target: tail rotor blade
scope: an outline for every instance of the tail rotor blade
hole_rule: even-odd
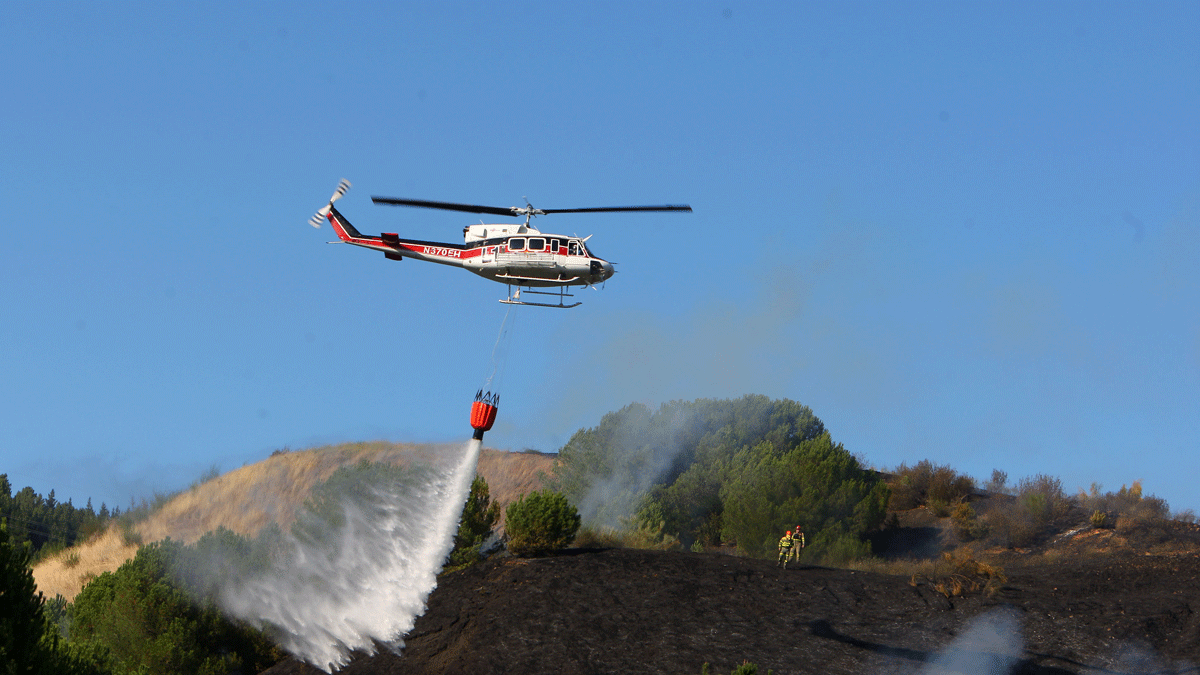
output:
[[[351,186],[351,183],[345,179],[341,179],[337,188],[330,200],[330,204],[331,204],[341,198],[348,190]]]
[[[322,222],[325,220],[331,209],[331,204],[323,207],[310,219],[309,223],[315,228],[320,228]]]
[[[309,224],[318,229],[321,227],[321,222],[324,221],[331,210],[332,204],[343,196],[352,185],[347,179],[341,179],[335,191],[331,197],[327,205],[323,207],[309,220]]]

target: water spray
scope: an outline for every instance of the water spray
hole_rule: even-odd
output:
[[[372,654],[381,648],[397,652],[404,646],[403,636],[413,629],[416,618],[425,612],[426,600],[437,584],[437,577],[452,550],[461,512],[475,474],[481,441],[471,440],[464,444],[447,446],[426,457],[415,456],[399,467],[367,467],[333,504],[337,518],[322,518],[305,511],[290,534],[284,535],[267,567],[240,579],[231,575],[221,580],[218,601],[227,613],[267,629],[280,646],[298,658],[328,672],[346,665],[354,651]]]

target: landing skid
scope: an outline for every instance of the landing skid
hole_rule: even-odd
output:
[[[560,299],[558,304],[534,302],[528,302],[521,300],[521,288],[513,291],[510,285],[509,298],[498,300],[503,304],[533,306],[557,308],[572,308],[581,305],[581,302],[575,302],[571,304],[564,304],[564,298],[569,297],[573,297],[573,295],[565,292],[565,287],[560,287],[559,292],[553,292],[539,291],[531,289],[525,289],[525,294],[531,294],[556,296]]]

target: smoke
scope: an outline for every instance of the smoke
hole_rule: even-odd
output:
[[[971,674],[976,675],[1005,675],[1011,673],[1022,657],[1024,651],[1020,622],[1014,610],[1002,609],[977,617],[960,636],[956,639],[925,668],[925,675]]]
[[[355,483],[338,485],[337,498],[324,505],[325,518],[310,513],[272,545],[274,553],[264,569],[222,581],[216,597],[225,612],[269,630],[273,638],[291,654],[329,672],[346,664],[352,650],[374,654],[378,645],[396,651],[404,645],[402,637],[413,628],[416,617],[424,612],[427,596],[436,586],[436,578],[453,546],[458,520],[475,471],[481,443],[473,440],[460,447],[450,447],[428,465],[406,467],[402,479],[388,478],[387,472],[364,464],[354,473]]]
[[[1025,651],[1019,612],[1012,608],[1003,608],[976,617],[946,649],[927,663],[922,675],[1007,675],[1028,670],[1028,663],[1023,663]],[[1148,647],[1134,644],[1117,645],[1109,667],[1079,665],[1082,672],[1127,673],[1175,673],[1194,672],[1194,668],[1189,662],[1170,664]],[[1047,672],[1057,669],[1048,667]]]
[[[621,528],[635,515],[643,497],[675,463],[682,449],[679,440],[682,431],[691,424],[690,414],[674,406],[663,406],[656,414],[638,403],[619,412],[622,419],[608,440],[614,456],[610,459],[609,472],[591,484],[586,494],[578,500],[577,508],[586,523],[604,527]]]

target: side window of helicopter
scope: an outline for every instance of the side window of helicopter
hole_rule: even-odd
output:
[[[581,255],[581,248],[579,240],[569,240],[569,255]]]
[[[552,239],[550,242],[550,252],[556,255],[559,251],[560,245],[560,240],[556,239]]]
[[[510,252],[515,251],[521,251],[525,249],[525,245],[526,241],[524,238],[511,238],[508,242],[508,249]]]
[[[528,241],[528,251],[540,251],[544,250],[545,246],[545,239],[539,238],[530,238]]]

